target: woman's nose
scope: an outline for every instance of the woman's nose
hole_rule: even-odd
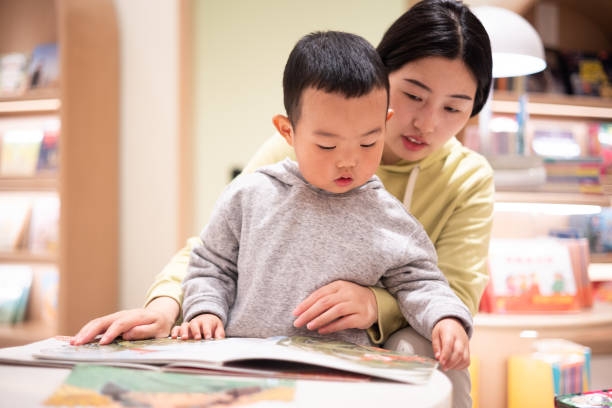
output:
[[[430,133],[434,131],[435,127],[435,116],[432,108],[426,106],[418,111],[414,118],[413,125],[423,133]]]

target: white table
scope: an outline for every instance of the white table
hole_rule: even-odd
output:
[[[404,406],[440,408],[451,408],[452,385],[445,375],[436,370],[428,384],[422,385],[412,385],[395,383],[367,382],[358,382],[309,381],[305,380],[297,381],[295,398],[297,407],[365,407],[370,408],[400,406]],[[0,407],[39,407],[46,398],[50,396],[69,374],[69,369],[9,365],[0,364]]]

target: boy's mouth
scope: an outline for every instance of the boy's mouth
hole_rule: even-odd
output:
[[[340,177],[334,180],[334,182],[339,186],[344,187],[351,184],[353,182],[353,178],[351,177]]]

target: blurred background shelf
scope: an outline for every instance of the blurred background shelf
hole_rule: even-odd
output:
[[[57,255],[53,254],[36,254],[24,251],[8,252],[0,251],[0,263],[44,263],[53,264],[57,263],[58,259]]]
[[[0,191],[57,191],[59,184],[57,175],[53,174],[42,174],[37,176],[25,177],[6,177],[0,176]]]
[[[15,53],[31,57],[40,46],[57,46],[58,77],[48,83],[28,81],[26,86],[36,89],[24,93],[0,96],[0,120],[10,129],[28,128],[50,119],[59,122],[56,174],[45,173],[27,177],[0,176],[0,191],[6,197],[22,196],[33,201],[32,215],[38,202],[52,196],[59,201],[55,217],[57,226],[57,255],[28,253],[26,249],[0,252],[0,262],[21,271],[26,266],[32,268],[33,276],[24,323],[14,324],[0,324],[0,347],[31,342],[58,334],[73,334],[88,320],[117,310],[118,292],[118,152],[119,74],[118,32],[114,1],[109,0],[22,0],[18,1],[0,1],[0,54]],[[19,243],[14,248],[32,248],[30,244]],[[9,172],[4,174],[32,174],[36,172]],[[29,227],[25,223],[24,230],[34,225],[32,216]]]
[[[595,205],[605,207],[612,205],[612,197],[601,194],[591,194],[569,193],[534,191],[497,191],[495,194],[495,202],[506,202],[515,203],[519,202],[530,203],[561,204],[590,205]]]
[[[612,99],[605,99],[597,97],[567,95],[557,94],[534,93],[529,93],[528,99],[527,109],[530,115],[549,116],[553,117],[576,118],[583,120],[591,119],[595,120],[599,119],[610,120],[612,117]],[[513,92],[503,91],[495,91],[492,102],[491,108],[493,113],[502,113],[515,114],[518,110],[518,94]]]
[[[2,347],[6,347],[15,346],[36,341],[54,336],[56,333],[56,327],[51,323],[40,320],[29,320],[22,323],[11,325],[0,324],[0,339],[2,339]]]
[[[22,95],[14,96],[0,96],[0,116],[19,114],[44,113],[59,113],[61,105],[61,100],[59,97],[59,90],[53,89],[43,89],[32,91]]]

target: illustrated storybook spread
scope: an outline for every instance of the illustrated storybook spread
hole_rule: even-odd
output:
[[[108,345],[100,345],[96,342],[80,346],[70,346],[68,337],[56,337],[19,347],[0,349],[0,363],[54,366],[71,366],[77,363],[90,363],[137,368],[155,369],[163,371],[187,372],[195,370],[203,370],[221,373],[292,378],[340,379],[357,380],[356,373],[362,380],[370,377],[414,384],[427,383],[438,363],[433,359],[339,341],[308,337],[292,337],[250,338],[230,338],[219,340],[177,340],[169,338],[129,341],[118,340]]]
[[[88,365],[76,365],[62,385],[44,402],[45,406],[63,407],[72,406],[141,407],[197,407],[222,408],[262,404],[278,407],[294,407],[295,382],[291,380],[264,378],[242,378],[219,376],[194,376],[186,374],[156,372],[104,366]]]

